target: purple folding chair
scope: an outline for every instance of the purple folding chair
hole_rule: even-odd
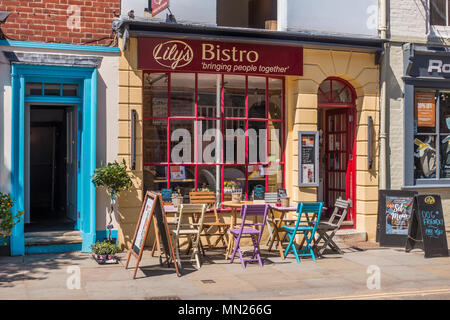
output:
[[[241,211],[242,223],[239,229],[229,229],[230,233],[234,236],[235,246],[231,258],[231,263],[233,263],[236,252],[238,253],[243,268],[246,268],[246,263],[253,261],[258,261],[261,268],[263,266],[262,261],[260,256],[260,252],[259,245],[266,222],[267,217],[269,209],[269,204],[255,204],[253,205],[243,205]],[[240,241],[243,236],[246,237],[250,237],[254,246],[253,253],[251,258],[244,258],[241,249],[239,245]],[[264,220],[260,223],[245,223],[246,218],[250,216],[257,217],[262,216]],[[259,226],[260,231],[255,227]]]

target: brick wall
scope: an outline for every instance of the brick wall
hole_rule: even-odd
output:
[[[120,0],[27,0],[23,1],[7,0],[0,0],[0,11],[7,11],[12,13],[1,27],[7,39],[12,40],[59,43],[80,44],[103,46],[108,46],[114,44],[114,38],[112,34],[112,20],[114,16],[114,11],[118,16],[120,13]]]

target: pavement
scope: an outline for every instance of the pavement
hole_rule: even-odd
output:
[[[134,300],[252,300],[293,300],[316,299],[349,300],[412,299],[450,299],[450,257],[426,258],[422,250],[416,249],[408,253],[401,248],[383,248],[372,242],[341,243],[344,254],[326,254],[315,262],[310,258],[305,258],[298,264],[292,254],[283,260],[277,250],[268,251],[262,246],[264,267],[260,268],[257,264],[248,264],[246,269],[242,268],[238,258],[232,264],[224,258],[224,249],[207,250],[201,267],[198,271],[190,261],[183,262],[183,276],[177,277],[174,269],[161,266],[157,257],[151,257],[150,251],[145,251],[138,270],[136,279],[132,279],[134,268],[125,269],[127,252],[119,253],[121,260],[116,265],[98,265],[90,254],[78,252],[54,254],[40,254],[11,257],[0,257],[0,300],[10,299],[67,300],[113,300],[117,299]],[[135,261],[133,257],[129,265],[134,266]]]

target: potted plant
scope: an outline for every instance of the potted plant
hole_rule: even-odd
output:
[[[105,240],[102,242],[96,242],[95,244],[91,245],[92,253],[95,260],[100,264],[113,264],[118,263],[117,260],[116,255],[119,251],[119,249],[115,244],[110,242],[110,241]]]
[[[0,255],[9,255],[9,242],[8,240],[12,232],[13,227],[20,222],[24,212],[20,211],[14,215],[12,210],[14,203],[9,194],[1,193],[0,191],[0,247],[3,250],[0,250]]]
[[[231,193],[232,195],[232,202],[237,203],[238,203],[241,201],[242,195],[242,190],[239,183],[233,180],[229,180],[231,181],[224,181],[224,192],[227,193]]]
[[[116,203],[116,199],[120,192],[126,190],[130,189],[132,185],[132,181],[129,175],[128,176],[125,160],[123,160],[121,164],[115,161],[106,165],[96,169],[92,178],[93,182],[96,187],[104,187],[109,195],[110,197],[109,220],[108,224],[106,227],[108,231],[108,241],[115,243],[115,238],[113,242],[113,240],[111,235],[113,227],[112,222],[112,215],[114,211],[114,204]]]

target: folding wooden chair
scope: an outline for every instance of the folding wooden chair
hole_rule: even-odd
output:
[[[289,243],[284,252],[284,258],[286,258],[287,254],[291,252],[295,255],[297,262],[300,262],[300,257],[311,256],[314,262],[316,261],[313,249],[311,244],[319,222],[323,204],[322,202],[316,202],[312,203],[299,203],[297,209],[298,217],[294,227],[286,226],[281,226],[287,233],[289,237]],[[301,234],[304,236],[305,248],[303,249],[295,247],[295,238],[297,234]],[[312,213],[312,217],[308,216]]]
[[[338,198],[334,206],[334,210],[331,216],[328,221],[320,221],[317,230],[318,238],[314,240],[314,246],[318,255],[321,256],[327,247],[330,247],[332,250],[341,254],[343,253],[341,249],[338,246],[332,239],[341,226],[344,221],[348,211],[349,207],[351,207],[352,203],[350,199],[344,201],[342,198]],[[318,246],[321,240],[325,240],[323,244],[319,249]]]
[[[180,253],[180,246],[179,241],[181,237],[187,237],[192,246],[193,251],[191,256],[191,260],[195,259],[198,268],[200,268],[199,245],[200,238],[200,234],[203,228],[203,221],[207,206],[206,204],[181,204],[178,209],[178,223],[176,229],[170,230],[172,236],[174,240],[176,255],[177,259],[180,269],[182,268],[181,264]],[[197,222],[194,222],[194,216],[195,214],[199,215]],[[188,217],[186,217],[187,214],[192,215],[191,219]]]
[[[190,203],[197,204],[208,204],[208,210],[205,216],[203,227],[204,225],[202,236],[205,236],[209,247],[216,247],[221,240],[225,248],[228,247],[228,229],[230,228],[230,224],[226,223],[220,221],[217,210],[216,203],[216,197],[214,192],[189,192]],[[211,244],[210,239],[208,239],[212,236],[218,236],[214,244]],[[218,230],[213,231],[215,227]]]
[[[262,235],[266,221],[269,209],[269,205],[265,204],[255,204],[251,205],[243,205],[241,212],[242,222],[240,228],[233,229],[229,229],[235,240],[235,244],[233,252],[231,258],[230,263],[233,263],[236,253],[238,253],[241,263],[242,267],[246,269],[246,263],[253,261],[258,261],[260,267],[263,267],[262,261],[260,255],[260,250],[259,246]],[[240,247],[240,241],[243,236],[246,237],[250,237],[252,241],[253,247],[252,258],[245,258],[242,251]],[[250,216],[255,217],[262,216],[264,220],[260,223],[256,222],[250,223],[246,223],[246,218]]]

